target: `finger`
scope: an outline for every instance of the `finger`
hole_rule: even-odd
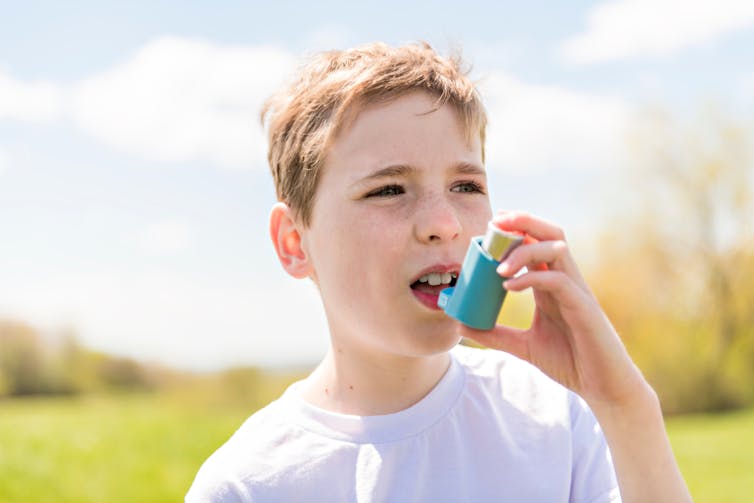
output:
[[[573,278],[580,281],[581,277],[577,267],[571,256],[567,243],[563,241],[543,241],[517,247],[498,267],[497,272],[504,277],[511,277],[518,273],[524,266],[531,270],[561,270]]]
[[[525,360],[529,361],[529,353],[526,334],[527,330],[516,329],[502,325],[498,325],[490,330],[478,330],[461,324],[459,332],[462,336],[473,340],[486,347],[503,351]]]
[[[494,224],[504,231],[513,232],[522,232],[534,238],[538,241],[565,241],[565,233],[560,227],[549,221],[525,212],[517,211],[506,212],[498,213],[492,220]]]
[[[526,245],[538,243],[540,242],[528,234],[524,234],[524,239],[522,244]],[[541,271],[548,270],[548,266],[544,263],[534,265],[530,266],[530,269],[535,270],[543,270]]]
[[[578,309],[579,305],[583,302],[585,291],[563,272],[550,270],[546,271],[530,271],[517,277],[506,280],[503,285],[506,290],[517,292],[531,288],[537,291],[546,292],[554,296],[562,308],[569,308]]]

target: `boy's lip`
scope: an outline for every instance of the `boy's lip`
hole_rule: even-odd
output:
[[[418,281],[421,277],[431,273],[453,273],[458,274],[460,273],[461,265],[460,263],[447,263],[445,264],[437,264],[427,267],[422,270],[411,280],[409,284],[412,285]]]
[[[442,309],[437,305],[439,294],[435,294],[414,289],[410,289],[415,298],[422,304],[431,310],[439,311]]]

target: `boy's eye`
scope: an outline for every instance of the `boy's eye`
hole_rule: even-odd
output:
[[[404,193],[406,191],[399,185],[388,185],[368,193],[366,197],[390,197],[399,195]]]
[[[455,192],[468,193],[484,193],[482,186],[475,182],[462,182],[452,187],[451,190]]]

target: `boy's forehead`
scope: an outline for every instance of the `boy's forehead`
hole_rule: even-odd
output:
[[[350,129],[364,117],[370,118],[401,115],[414,116],[427,116],[444,107],[453,108],[447,104],[440,105],[436,96],[424,90],[409,91],[387,98],[369,100],[365,99],[357,100],[345,111],[342,125],[344,130]]]
[[[421,155],[428,155],[439,149],[457,156],[468,157],[467,162],[480,163],[476,158],[481,152],[481,139],[479,135],[466,135],[462,123],[456,111],[451,105],[445,104],[438,106],[436,98],[427,92],[417,91],[400,96],[388,101],[368,103],[352,110],[337,132],[328,143],[326,158],[341,160],[345,158],[361,158],[366,161],[377,162],[388,162],[395,156],[401,157],[408,154]]]

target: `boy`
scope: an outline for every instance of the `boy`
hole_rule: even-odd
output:
[[[486,117],[479,96],[456,62],[439,57],[427,44],[395,48],[376,44],[323,54],[308,64],[292,87],[270,100],[263,111],[270,137],[269,159],[279,201],[272,209],[269,231],[282,267],[295,278],[309,278],[319,287],[332,341],[326,357],[307,379],[291,386],[282,397],[252,416],[201,468],[186,501],[620,501],[683,501],[690,499],[668,443],[657,397],[632,362],[578,271],[558,226],[522,212],[499,212],[492,221],[502,230],[524,234],[526,240],[497,269],[508,291],[533,290],[537,309],[527,331],[498,326],[487,332],[462,326],[437,307],[439,291],[455,281],[471,237],[483,233],[492,216],[483,161]],[[501,352],[456,346],[462,335]]]

